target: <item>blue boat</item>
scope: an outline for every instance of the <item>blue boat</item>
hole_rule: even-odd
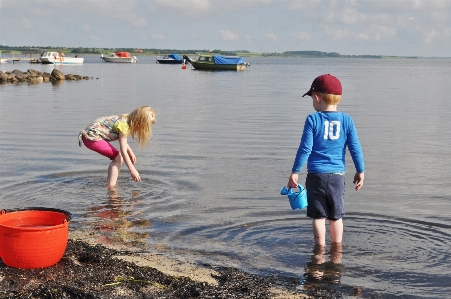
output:
[[[188,56],[183,56],[184,59],[194,67],[194,69],[201,70],[236,70],[234,71],[244,70],[249,64],[244,61],[243,58],[234,56],[232,57],[210,54],[199,54],[198,60],[191,60]]]
[[[183,58],[177,54],[167,54],[169,55],[165,55],[162,59],[157,59],[157,63],[166,64],[182,64],[183,62]]]

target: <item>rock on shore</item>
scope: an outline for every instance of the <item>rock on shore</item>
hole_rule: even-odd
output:
[[[0,83],[11,83],[26,82],[33,83],[48,82],[52,82],[64,80],[89,80],[90,77],[86,76],[77,75],[69,74],[65,75],[60,70],[54,69],[51,73],[45,72],[41,72],[32,69],[28,69],[25,73],[19,70],[15,70],[11,72],[4,72],[0,71]]]

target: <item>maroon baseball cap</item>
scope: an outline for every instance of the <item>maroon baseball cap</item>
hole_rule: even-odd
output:
[[[305,95],[311,96],[313,91],[330,94],[341,95],[342,95],[342,87],[341,83],[338,78],[329,74],[326,74],[316,77],[312,83],[310,90],[301,97],[307,96]]]

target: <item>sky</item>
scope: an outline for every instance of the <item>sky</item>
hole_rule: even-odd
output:
[[[287,51],[310,51],[337,52],[343,55],[378,55],[440,57],[451,57],[451,0],[259,0],[46,0],[0,0],[0,41],[2,45],[11,46],[55,47],[144,48],[191,50],[215,50],[230,51],[245,50],[258,53],[281,53]]]

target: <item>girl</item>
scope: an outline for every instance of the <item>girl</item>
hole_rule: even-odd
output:
[[[141,180],[139,173],[135,168],[136,157],[127,142],[127,136],[131,135],[132,139],[137,140],[139,149],[143,147],[150,142],[152,132],[151,127],[156,121],[156,113],[150,106],[141,106],[132,111],[130,114],[124,114],[101,117],[93,121],[86,129],[81,131],[79,135],[79,145],[81,148],[81,141],[88,148],[112,160],[108,169],[108,173],[107,188],[112,189],[115,187],[122,163],[125,162],[131,174],[132,179],[137,182]],[[119,140],[120,150],[119,152],[109,141]]]

